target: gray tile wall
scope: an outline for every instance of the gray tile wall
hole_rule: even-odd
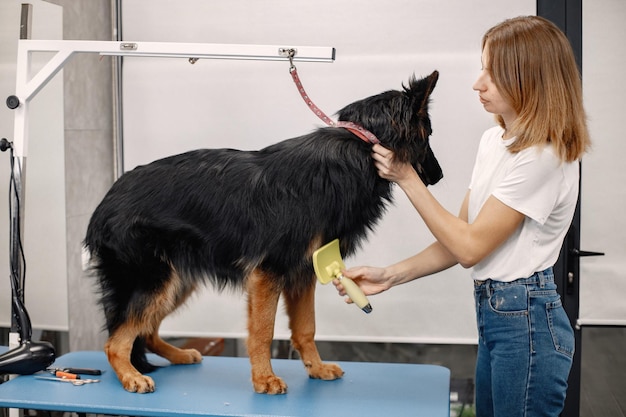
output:
[[[106,336],[102,329],[102,315],[96,303],[95,282],[82,268],[82,243],[90,216],[114,180],[112,64],[111,58],[92,54],[80,54],[73,57],[64,68],[64,97],[66,189],[67,259],[69,313],[69,350],[102,350]],[[87,1],[65,0],[49,0],[63,7],[63,39],[68,40],[112,40],[111,9],[111,0],[91,0]]]

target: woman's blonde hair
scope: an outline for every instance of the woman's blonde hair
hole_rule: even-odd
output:
[[[581,78],[570,43],[560,29],[546,19],[535,16],[524,16],[507,20],[495,26],[485,33],[482,42],[482,49],[488,44],[487,57],[492,78],[501,95],[519,115],[513,126],[506,126],[511,136],[517,136],[516,140],[508,149],[515,153],[532,146],[551,142],[563,161],[571,162],[580,158],[590,145],[585,112],[583,107]],[[504,121],[500,116],[496,116],[496,120],[504,128]]]

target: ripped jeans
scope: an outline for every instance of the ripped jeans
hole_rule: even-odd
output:
[[[544,416],[557,417],[563,408],[567,389],[567,381],[574,353],[574,333],[556,290],[552,267],[528,277],[511,282],[487,281],[475,281],[475,296],[479,339],[476,372],[476,407],[477,417],[531,417]]]

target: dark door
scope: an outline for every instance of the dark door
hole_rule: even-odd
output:
[[[576,351],[573,364],[568,383],[568,389],[565,407],[561,416],[566,417],[579,417],[580,406],[581,360],[582,355],[581,342],[581,329],[577,328],[576,324],[579,314],[580,285],[579,274],[579,257],[585,256],[603,255],[597,252],[589,252],[580,250],[580,227],[581,221],[580,194],[571,227],[565,239],[561,252],[554,269],[556,282],[566,312],[575,331],[576,343]],[[537,0],[537,15],[552,21],[565,32],[573,48],[578,65],[582,73],[582,0]]]

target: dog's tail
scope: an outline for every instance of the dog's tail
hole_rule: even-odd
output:
[[[148,361],[146,354],[146,340],[142,337],[138,337],[135,341],[131,353],[131,363],[140,373],[144,374],[152,372],[160,367],[152,364]]]

